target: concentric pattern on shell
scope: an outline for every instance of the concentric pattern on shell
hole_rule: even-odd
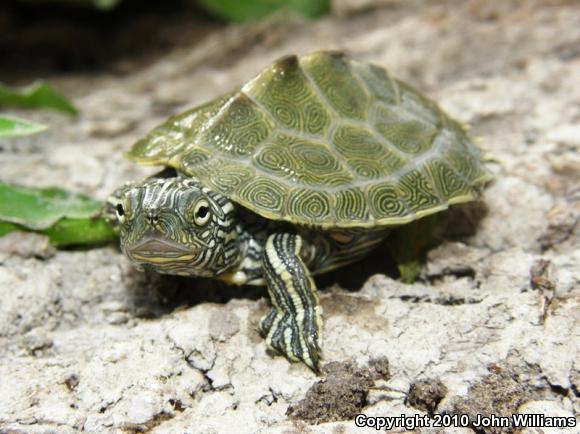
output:
[[[272,142],[264,145],[253,158],[253,164],[265,171],[278,177],[283,178],[293,184],[309,185],[314,187],[325,186],[329,188],[341,185],[349,185],[353,179],[348,167],[343,164],[338,156],[323,142],[319,142],[294,137],[283,134],[273,136]]]
[[[264,217],[326,227],[364,227],[401,224],[445,208],[450,204],[474,199],[480,187],[489,180],[489,175],[483,166],[479,152],[459,124],[441,111],[437,105],[406,84],[391,78],[383,68],[349,59],[337,53],[321,52],[299,58],[291,56],[280,59],[239,90],[170,119],[135,144],[128,156],[144,164],[164,164],[173,166]]]

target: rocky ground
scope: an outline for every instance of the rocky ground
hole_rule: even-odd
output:
[[[32,138],[0,142],[1,179],[36,186],[57,185],[103,198],[120,183],[152,172],[125,162],[121,152],[164,117],[241,85],[277,56],[325,48],[344,49],[363,59],[388,67],[392,73],[428,93],[455,117],[470,124],[482,147],[498,161],[490,166],[496,176],[480,203],[449,212],[441,221],[440,244],[429,252],[420,280],[411,286],[395,280],[382,255],[347,269],[356,282],[339,272],[319,281],[325,317],[324,340],[325,375],[318,377],[306,368],[269,354],[255,327],[269,305],[262,290],[228,288],[202,281],[144,276],[132,270],[115,246],[73,251],[54,251],[41,236],[13,234],[0,240],[0,432],[94,432],[219,433],[223,432],[336,433],[363,432],[352,420],[357,413],[380,416],[444,413],[455,415],[531,413],[578,418],[580,413],[580,153],[580,9],[575,1],[484,2],[480,1],[413,2],[339,0],[334,4],[340,13],[313,23],[277,20],[254,26],[217,28],[146,63],[91,74],[71,73],[50,78],[71,97],[82,112],[76,120],[48,113],[25,113],[26,117],[52,125],[50,132]],[[492,433],[512,430],[470,427],[458,429],[421,429],[417,432]],[[523,433],[580,432],[580,424],[568,430],[529,428]]]

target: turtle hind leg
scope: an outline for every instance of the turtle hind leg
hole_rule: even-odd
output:
[[[302,361],[314,371],[319,373],[321,331],[322,327],[322,310],[319,303],[316,287],[309,271],[300,255],[303,243],[300,235],[277,233],[270,236],[267,240],[262,264],[268,290],[273,307],[271,311],[261,320],[260,327],[268,345],[283,354],[292,361]]]

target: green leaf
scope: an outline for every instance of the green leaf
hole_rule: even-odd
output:
[[[8,184],[0,182],[0,236],[15,230],[26,230],[46,234],[56,246],[102,243],[110,241],[116,238],[114,231],[104,219],[100,217],[101,203],[80,194],[75,194],[56,188],[33,188]]]
[[[330,0],[198,0],[200,4],[212,13],[227,20],[237,22],[242,22],[250,20],[257,20],[265,17],[279,10],[285,10],[295,12],[309,18],[314,18],[330,12]]]
[[[0,222],[0,237],[1,237],[9,233],[15,231],[20,229],[17,225],[10,223]]]
[[[100,203],[80,194],[75,194],[56,188],[32,188],[4,183],[0,183],[0,220],[21,225],[28,228],[40,230],[49,228],[63,217],[74,218],[85,218],[95,215],[100,209]]]
[[[47,128],[46,126],[21,119],[15,118],[4,117],[0,116],[0,138],[7,137],[11,137],[35,134],[36,133],[46,130]]]
[[[69,219],[65,218],[58,222],[55,226],[40,232],[49,237],[52,243],[58,247],[62,247],[74,245],[87,245],[104,243],[115,240],[117,237],[110,225],[102,218]]]
[[[60,111],[70,115],[77,115],[77,109],[62,95],[56,91],[47,83],[40,81],[25,88],[16,90],[0,84],[0,106],[9,106],[27,108],[45,108]]]
[[[396,263],[403,282],[408,283],[413,283],[419,275],[424,258],[424,254],[427,248],[433,244],[435,237],[435,232],[437,220],[436,214],[412,222],[396,229],[387,240],[388,248]]]

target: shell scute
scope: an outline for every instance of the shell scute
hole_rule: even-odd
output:
[[[223,153],[235,156],[251,156],[258,145],[268,137],[275,127],[265,113],[250,99],[243,93],[239,93],[228,101],[219,113],[202,128],[196,141]]]
[[[283,134],[273,137],[272,143],[264,144],[254,157],[253,162],[256,167],[281,178],[287,179],[294,184],[303,185],[308,185],[322,188],[350,184],[354,178],[349,172],[325,144]]]
[[[343,125],[336,129],[332,138],[335,150],[344,158],[350,168],[358,177],[372,179],[383,176],[387,176],[402,168],[405,164],[406,160],[401,154],[394,151],[393,147],[383,142],[375,135],[369,129],[350,125]]]
[[[449,197],[466,195],[470,194],[470,185],[462,179],[461,175],[451,169],[449,165],[440,159],[436,159],[425,165],[425,169],[433,180],[436,188],[442,197]]]
[[[258,175],[251,178],[246,182],[237,188],[233,195],[243,202],[252,204],[252,208],[263,213],[267,216],[278,216],[282,214],[287,196],[289,192],[288,188],[281,182],[273,178],[260,175]]]
[[[310,78],[316,87],[334,111],[344,117],[363,121],[367,119],[371,100],[368,92],[363,85],[352,72],[346,59],[342,56],[325,55],[325,53],[317,53],[303,58],[300,63],[304,71]]]
[[[250,167],[238,164],[223,158],[215,158],[202,164],[191,170],[188,173],[197,178],[206,180],[210,187],[228,195],[235,191],[247,181],[255,176],[255,170]]]
[[[355,221],[368,220],[369,216],[369,209],[368,202],[363,192],[358,188],[350,188],[348,189],[340,190],[336,192],[336,199],[335,216],[338,221]]]
[[[287,215],[302,215],[309,222],[314,223],[329,220],[333,218],[333,197],[321,191],[309,189],[295,189],[290,192],[288,199],[287,210]]]
[[[175,165],[180,169],[184,171],[189,171],[194,167],[210,159],[212,156],[211,152],[197,146],[189,146],[188,147],[186,143],[185,150],[177,159]]]
[[[411,212],[416,213],[426,210],[436,208],[442,205],[442,201],[434,190],[432,181],[419,169],[415,169],[410,171],[401,177],[399,182],[398,187],[402,193],[401,198],[404,201]]]
[[[404,201],[401,193],[396,182],[381,182],[380,183],[369,185],[366,192],[368,203],[375,219],[379,221],[385,217],[396,218],[403,218],[409,214],[409,210]]]
[[[377,107],[374,117],[374,125],[379,134],[387,141],[393,145],[396,149],[407,154],[420,154],[430,149],[434,140],[438,133],[438,129],[433,125],[418,118],[410,115],[394,107],[389,107],[381,105]]]
[[[252,98],[265,109],[280,126],[289,130],[304,132],[309,134],[318,135],[324,134],[331,121],[328,111],[317,97],[311,85],[300,67],[296,56],[288,56],[275,63],[263,72],[260,76],[243,87],[242,91]]]

